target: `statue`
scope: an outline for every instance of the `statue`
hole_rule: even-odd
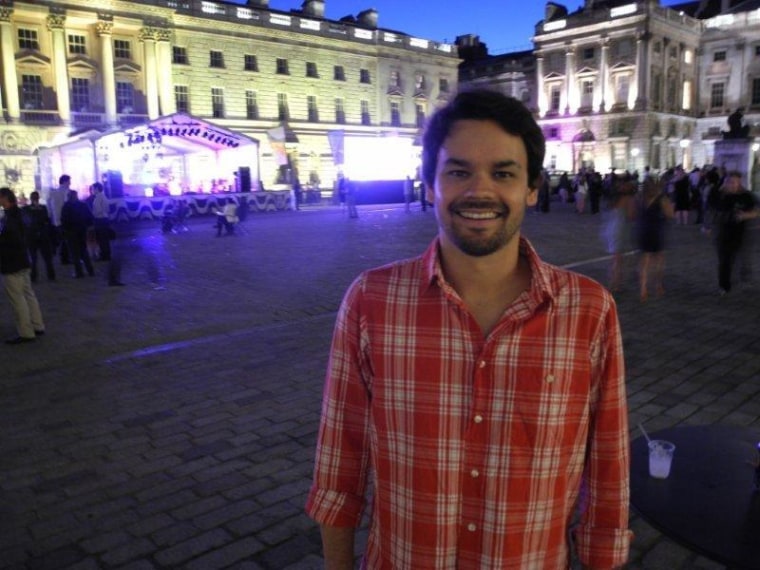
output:
[[[729,126],[729,131],[722,131],[723,139],[745,139],[749,137],[750,126],[745,124],[744,125],[742,108],[738,108],[728,117],[727,121]]]

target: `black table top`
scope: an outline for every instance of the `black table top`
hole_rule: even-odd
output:
[[[656,479],[649,476],[647,442],[642,436],[631,443],[631,505],[642,517],[664,534],[690,549],[733,568],[760,570],[760,493],[754,490],[754,469],[750,463],[757,458],[756,444],[760,441],[760,429],[721,425],[671,427],[651,434],[650,438],[668,440],[676,445],[671,471],[668,479]]]

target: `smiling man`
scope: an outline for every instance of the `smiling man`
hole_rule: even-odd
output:
[[[526,209],[535,204],[545,148],[543,134],[528,110],[519,101],[488,91],[462,92],[430,118],[423,140],[423,178],[438,221],[439,234],[422,256],[365,272],[349,287],[338,315],[326,380],[314,478],[306,511],[320,523],[327,569],[353,569],[354,533],[364,511],[366,487],[372,486],[370,529],[361,567],[371,569],[567,569],[575,556],[588,568],[616,568],[626,562],[631,534],[627,529],[629,455],[622,346],[615,304],[608,292],[590,279],[543,263],[520,232]]]

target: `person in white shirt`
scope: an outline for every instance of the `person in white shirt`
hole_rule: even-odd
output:
[[[105,195],[103,186],[99,181],[91,185],[94,196],[92,207],[92,211],[94,219],[95,237],[98,244],[99,252],[98,261],[110,261],[111,257],[111,252],[110,239],[111,233],[109,213],[109,202]]]

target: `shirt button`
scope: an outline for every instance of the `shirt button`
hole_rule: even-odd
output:
[[[474,469],[471,471],[471,475],[474,479],[475,478],[479,477],[479,471],[476,469]]]
[[[471,532],[475,532],[477,530],[477,526],[473,523],[469,523],[467,526],[467,530]]]
[[[552,383],[556,380],[555,379],[554,375],[550,374],[546,377],[546,382],[548,383]]]
[[[480,368],[484,368],[486,366],[486,362],[485,360],[481,360],[479,363],[479,366]]]
[[[483,421],[483,417],[480,415],[476,415],[474,418],[474,422],[477,424],[481,423]]]

